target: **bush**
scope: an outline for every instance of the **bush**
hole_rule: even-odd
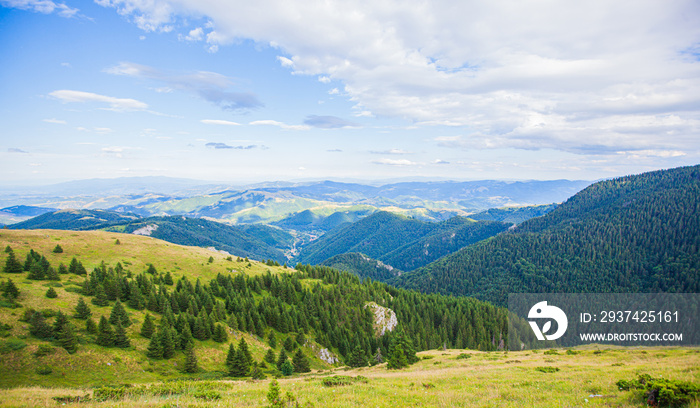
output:
[[[458,360],[463,359],[467,359],[471,358],[471,354],[461,353],[455,358]]]
[[[368,381],[367,377],[359,376],[353,377],[349,376],[345,376],[339,375],[341,376],[334,376],[325,378],[322,380],[322,384],[328,387],[339,386],[350,385],[356,382],[367,383]]]
[[[560,371],[560,369],[556,367],[548,367],[543,366],[539,367],[536,367],[535,370],[540,372],[547,373],[552,373]]]
[[[36,352],[33,354],[37,357],[40,357],[45,356],[51,354],[55,351],[55,349],[52,345],[40,344]]]
[[[544,351],[543,355],[559,355],[559,354],[556,350],[552,349]]]
[[[660,378],[654,378],[647,374],[640,374],[637,380],[619,380],[616,384],[620,390],[643,390],[642,398],[645,398],[648,405],[663,407],[676,407],[685,405],[700,398],[700,384],[683,381]]]
[[[52,397],[58,404],[62,404],[64,405],[70,403],[78,403],[90,401],[90,397],[88,393],[83,396],[58,396]]]
[[[50,375],[53,371],[51,367],[45,366],[43,367],[37,367],[36,369],[36,373],[40,375]]]
[[[21,340],[12,338],[0,344],[0,353],[4,354],[9,352],[21,350],[27,346],[27,344]]]
[[[94,389],[93,393],[93,397],[95,401],[101,402],[109,400],[115,400],[122,399],[126,395],[127,391],[127,387],[105,387],[107,386]]]
[[[202,399],[208,401],[212,401],[221,399],[221,395],[219,392],[211,390],[200,390],[202,391],[197,391],[192,394],[194,398],[198,399]]]

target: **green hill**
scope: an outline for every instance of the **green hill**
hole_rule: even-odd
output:
[[[333,256],[319,265],[330,267],[342,271],[346,271],[354,274],[362,278],[372,278],[370,279],[384,282],[404,272],[375,259],[370,258],[360,253],[346,253]]]
[[[79,230],[89,230],[104,227],[110,225],[130,222],[139,219],[139,216],[131,213],[121,213],[105,210],[66,209],[44,213],[28,220],[11,225],[9,228],[16,229],[56,229]]]
[[[526,221],[510,232],[469,247],[420,269],[392,279],[394,285],[430,292],[472,296],[504,305],[509,292],[700,292],[700,165],[659,171],[607,180],[591,185],[544,216]]]
[[[0,230],[0,248],[5,249],[0,258],[0,284],[3,296],[0,308],[0,387],[24,385],[95,387],[183,378],[218,379],[233,371],[226,362],[229,343],[238,350],[241,338],[247,342],[251,357],[263,375],[281,375],[274,363],[261,363],[270,350],[270,335],[277,340],[272,352],[278,357],[284,343],[290,357],[299,353],[309,360],[312,371],[330,368],[329,356],[347,361],[357,345],[365,356],[373,355],[379,347],[386,355],[390,342],[399,341],[420,351],[440,346],[496,350],[506,331],[506,311],[472,299],[418,294],[323,267],[299,266],[293,269],[233,258],[198,247],[184,247],[149,237],[105,231]],[[374,314],[380,305],[396,313],[398,328],[383,334]],[[181,349],[192,343],[200,370],[187,374],[186,353]],[[154,316],[155,334],[142,335],[146,315]],[[80,298],[88,305],[92,316],[86,320],[77,314]],[[94,328],[103,316],[111,321],[91,331],[88,321]],[[46,297],[51,290],[56,296]],[[10,288],[18,289],[18,297]]]
[[[330,232],[303,248],[297,259],[304,263],[318,264],[336,255],[357,252],[379,260],[400,270],[410,270],[420,267],[461,248],[492,236],[507,229],[511,224],[487,221],[478,222],[462,217],[455,217],[439,223],[425,222],[388,212],[377,212],[357,222]]]

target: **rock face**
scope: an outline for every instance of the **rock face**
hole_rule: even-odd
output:
[[[138,229],[132,232],[132,234],[137,235],[147,236],[151,236],[152,232],[153,232],[158,229],[158,225],[156,224],[151,224]]]
[[[315,344],[311,344],[307,339],[307,343],[304,345],[310,345],[311,348],[316,356],[323,361],[329,364],[334,364],[340,361],[331,351],[326,348],[321,348]]]
[[[378,337],[384,335],[385,333],[393,331],[398,324],[398,321],[395,312],[389,308],[383,307],[374,302],[369,302],[365,304],[365,308],[370,308],[374,316],[373,326],[375,330],[375,335]]]

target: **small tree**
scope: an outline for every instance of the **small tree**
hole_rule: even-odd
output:
[[[280,352],[280,353],[276,362],[276,364],[277,368],[281,370],[281,367],[288,359],[285,349],[283,348]]]
[[[83,297],[80,297],[77,304],[75,308],[75,312],[74,317],[80,319],[88,319],[92,314],[90,307],[88,306]]]
[[[115,326],[118,321],[125,327],[131,326],[131,322],[122,304],[118,298],[112,310],[110,315],[109,322]]]
[[[292,363],[288,360],[281,365],[280,370],[284,376],[288,376],[292,375],[294,371],[294,367]]]
[[[104,288],[102,284],[98,284],[95,288],[95,295],[91,300],[92,303],[97,306],[106,306],[110,303],[105,292]]]
[[[86,321],[86,331],[91,334],[96,334],[98,333],[98,329],[96,324],[94,320],[92,318],[88,318]]]
[[[222,343],[228,341],[228,335],[225,328],[224,329],[223,325],[217,323],[215,327],[215,329],[212,338],[215,342]]]
[[[45,295],[48,298],[57,298],[58,296],[57,292],[55,291],[53,287],[50,287],[47,291]]]
[[[40,262],[32,262],[29,270],[29,274],[27,276],[28,279],[37,280],[43,280],[45,276],[45,272]]]
[[[184,371],[187,373],[195,373],[199,371],[198,362],[194,349],[194,344],[189,342],[185,350],[185,358]]]
[[[269,408],[284,408],[284,402],[279,385],[279,383],[274,379],[270,384],[268,393],[267,394],[267,399],[270,404]]]
[[[58,243],[54,249],[53,248],[53,253],[63,253],[63,249]]]
[[[236,351],[234,346],[233,343],[230,343],[225,362],[225,364],[229,371],[229,373],[231,372],[235,359]]]
[[[165,275],[163,279],[163,283],[167,285],[172,285],[174,284],[172,276],[168,270]]]
[[[45,278],[48,280],[56,281],[60,281],[61,279],[58,272],[57,272],[55,268],[49,266],[46,272]]]
[[[117,322],[115,326],[114,335],[114,346],[121,348],[128,348],[131,346],[130,341],[124,328],[121,324],[121,322]]]
[[[97,344],[104,347],[113,347],[115,340],[115,336],[111,326],[108,320],[102,315],[100,321],[98,325],[98,335],[96,341]]]
[[[268,341],[271,348],[274,349],[277,347],[277,341],[276,336],[274,330],[271,330],[268,336]]]
[[[150,339],[153,334],[155,331],[155,325],[153,319],[150,314],[147,313],[144,319],[140,332],[141,336],[145,337]]]
[[[300,373],[310,372],[310,364],[308,359],[301,349],[298,349],[294,356],[292,360],[294,369],[295,372]]]
[[[163,356],[163,349],[160,338],[160,332],[151,336],[146,355],[150,358],[161,359]]]
[[[73,331],[71,323],[65,323],[63,327],[59,334],[59,341],[62,347],[70,354],[76,353],[78,346],[78,341]]]
[[[18,288],[12,280],[8,278],[8,281],[1,285],[3,296],[11,302],[18,298],[20,293]]]
[[[8,254],[5,265],[2,272],[9,273],[22,273],[24,269],[20,261],[16,259],[14,252],[10,249],[9,253],[7,250],[9,246],[5,249]]]
[[[285,340],[284,345],[283,343],[284,349],[285,349],[290,352],[294,349],[296,345],[290,334]]]
[[[350,355],[347,362],[348,366],[353,367],[367,367],[368,363],[366,355],[364,351],[359,344],[358,344]]]
[[[29,328],[30,334],[40,339],[49,339],[53,336],[52,328],[46,322],[44,317],[42,313],[38,312],[34,312],[31,317],[29,322],[31,327]]]
[[[274,350],[270,349],[268,349],[268,350],[264,357],[264,361],[265,361],[271,364],[275,364],[276,362],[276,356]]]

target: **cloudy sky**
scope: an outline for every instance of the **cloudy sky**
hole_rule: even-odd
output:
[[[232,182],[321,178],[347,179],[436,178],[465,179],[594,179],[700,163],[700,4],[696,0],[570,1],[529,0],[447,1],[268,0],[252,1],[218,0],[0,0],[0,176],[3,184],[40,184],[84,178],[157,175]]]

